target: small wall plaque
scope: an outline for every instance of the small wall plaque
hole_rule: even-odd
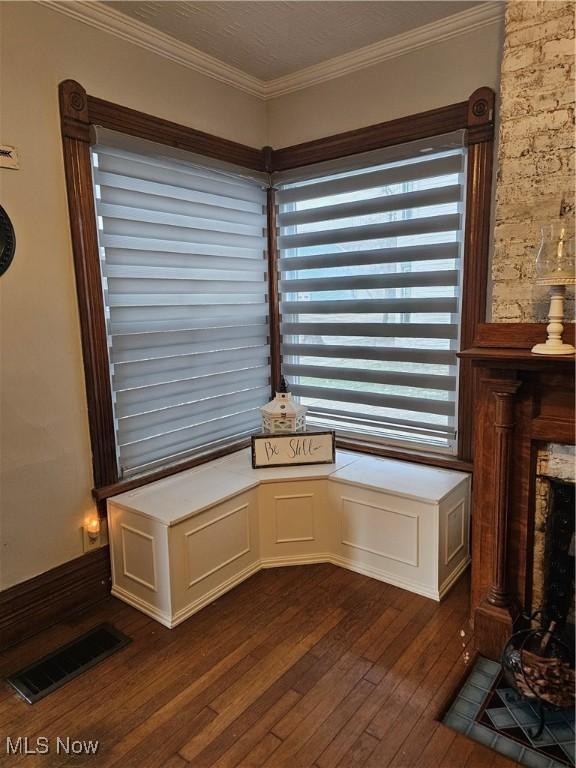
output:
[[[7,168],[16,170],[19,169],[19,162],[17,150],[16,148],[8,145],[0,145],[0,168]]]
[[[293,465],[335,463],[335,435],[334,431],[317,432],[299,432],[280,434],[264,434],[252,436],[252,467],[256,469],[271,466],[289,466]]]

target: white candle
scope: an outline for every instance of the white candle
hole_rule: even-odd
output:
[[[563,253],[565,234],[565,229],[566,228],[562,227],[560,233],[557,251],[558,268],[560,268],[563,257]]]

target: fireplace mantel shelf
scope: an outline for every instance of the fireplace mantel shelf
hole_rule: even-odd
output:
[[[539,355],[532,353],[529,349],[509,348],[481,347],[479,346],[470,348],[458,353],[458,357],[471,360],[476,364],[486,367],[496,367],[515,368],[523,370],[557,370],[560,365],[562,370],[575,367],[576,355]]]

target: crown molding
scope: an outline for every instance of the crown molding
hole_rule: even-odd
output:
[[[505,3],[501,0],[485,3],[407,32],[275,79],[270,81],[262,80],[129,17],[100,2],[60,2],[52,0],[36,0],[39,4],[152,52],[204,75],[241,90],[263,100],[268,100],[340,77],[402,55],[501,21],[504,15]]]
[[[224,62],[155,29],[131,18],[100,2],[89,1],[85,2],[55,2],[51,0],[37,0],[38,4],[138,46],[195,71],[263,99],[265,95],[264,82]]]
[[[265,98],[270,99],[293,92],[370,67],[389,59],[395,58],[419,49],[501,21],[504,17],[505,3],[497,1],[483,4],[376,43],[325,61],[271,81],[264,83]]]

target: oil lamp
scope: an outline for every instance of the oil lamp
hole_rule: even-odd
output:
[[[536,281],[538,285],[549,286],[550,290],[550,296],[549,323],[547,327],[548,336],[546,342],[537,344],[531,349],[534,354],[554,355],[564,355],[576,353],[576,349],[570,344],[564,343],[562,339],[564,312],[564,302],[566,286],[576,284],[575,263],[575,247],[574,234],[568,231],[567,221],[560,218],[559,222],[546,225],[542,227],[542,237],[536,260]]]

